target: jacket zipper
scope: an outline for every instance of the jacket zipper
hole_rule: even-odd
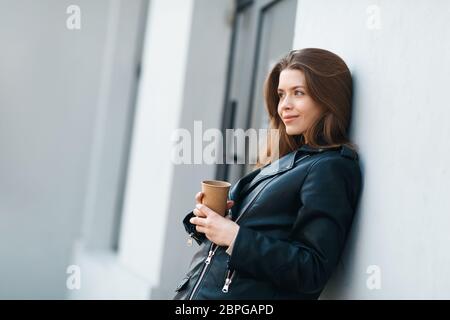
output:
[[[223,294],[224,293],[228,293],[228,289],[232,281],[235,274],[235,271],[228,270],[226,280],[225,278],[225,283],[222,289]]]
[[[233,270],[228,269],[228,270],[224,285],[222,289],[223,294],[224,293],[228,293],[229,287],[233,279],[235,274],[235,270],[231,271]],[[249,207],[255,202],[258,197],[258,196],[263,189],[262,187],[254,197],[250,203],[250,204],[247,205],[244,212],[242,212],[240,216],[239,215],[235,221],[237,223],[244,214],[245,213],[247,212]],[[267,184],[277,176],[275,176],[266,181],[266,185]]]
[[[197,281],[189,298],[191,301],[193,297],[201,282],[214,255],[219,246],[217,246],[213,249],[212,249],[215,244],[213,242],[210,247],[209,253],[205,261],[205,264],[198,280]],[[234,275],[234,271],[230,278],[227,274],[227,280],[226,278],[225,284],[222,290],[225,293],[228,292],[228,288],[231,282]],[[236,222],[238,221],[247,210],[247,209],[256,199],[259,194],[262,190],[264,188],[261,188],[252,200],[245,210],[235,221]],[[268,182],[272,180],[274,177],[270,179],[269,178]],[[230,274],[230,270],[228,270],[228,274]],[[224,290],[225,287],[226,292]]]
[[[216,248],[212,248],[216,245],[213,243],[211,243],[210,249],[207,257],[205,260],[205,265],[204,265],[201,273],[199,279],[198,279],[196,284],[193,289],[189,298],[191,301],[204,276],[207,270],[216,251],[219,247],[219,246],[214,247]]]

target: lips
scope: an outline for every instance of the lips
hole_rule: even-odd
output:
[[[288,116],[284,116],[283,119],[285,121],[292,120],[298,117],[297,115],[286,115]]]

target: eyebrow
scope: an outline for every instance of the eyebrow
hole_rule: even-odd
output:
[[[294,86],[288,89],[292,89],[291,90],[293,89],[300,88],[305,88],[305,87],[301,85],[296,85],[298,86]],[[279,91],[284,89],[278,88],[276,89]]]

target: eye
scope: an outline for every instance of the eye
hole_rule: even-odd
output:
[[[278,92],[278,96],[280,99],[283,95],[283,93],[282,92]]]
[[[303,95],[304,93],[302,91],[296,90],[295,93],[295,95]]]

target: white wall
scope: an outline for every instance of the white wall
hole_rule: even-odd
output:
[[[126,176],[136,100],[139,72],[142,55],[142,45],[148,6],[146,0],[109,0],[107,10],[108,17],[107,24],[108,31],[105,37],[105,45],[102,51],[102,70],[95,115],[95,128],[92,139],[88,178],[83,206],[83,222],[80,234],[73,248],[72,263],[80,267],[80,288],[68,291],[67,297],[71,299],[136,298],[146,297],[148,293],[147,283],[120,263],[118,255],[118,245],[123,203],[123,195],[126,184]]]
[[[120,261],[131,270],[145,278],[151,284],[157,283],[160,274],[159,265],[162,252],[168,208],[175,195],[170,194],[173,168],[171,160],[171,134],[177,128],[183,104],[183,91],[193,5],[193,1],[179,0],[153,0],[150,4],[143,64],[143,76],[140,84],[129,171],[124,210],[124,217],[120,245]]]
[[[450,298],[450,256],[447,246],[450,241],[448,230],[450,223],[450,199],[447,194],[450,186],[448,164],[450,160],[450,148],[446,147],[450,136],[448,90],[448,76],[450,72],[450,43],[445,39],[450,39],[449,19],[450,3],[444,0],[436,1],[372,1],[350,0],[343,1],[311,0],[299,0],[294,48],[318,47],[330,50],[338,54],[347,62],[355,80],[353,138],[360,147],[361,162],[364,174],[364,189],[362,199],[342,262],[322,298],[341,299],[373,299],[410,298],[415,299]],[[381,273],[381,289],[370,290],[365,282],[372,276],[366,272],[370,265],[379,266]],[[379,7],[380,29],[372,29],[375,11],[367,9],[371,4]]]
[[[116,213],[121,199],[124,167],[135,88],[139,53],[139,27],[144,18],[140,13],[145,0],[78,0],[75,4],[80,8],[81,30],[67,29],[67,8],[75,3],[70,0],[1,0],[0,5],[0,37],[2,44],[0,55],[0,209],[0,299],[62,299],[67,297],[67,267],[78,262],[89,267],[81,269],[81,286],[89,288],[90,266],[100,269],[106,264],[95,265],[90,253],[80,258],[73,254],[74,243],[81,238],[76,253],[83,248],[113,250],[116,236]],[[102,281],[106,283],[115,269],[102,268]]]
[[[66,9],[73,1],[31,0],[1,0],[0,5],[0,37],[2,44],[0,52],[0,219],[0,299],[63,299],[66,291],[66,268],[71,263],[70,256],[73,241],[79,233],[83,203],[86,187],[95,109],[100,80],[102,50],[106,33],[107,1],[76,1],[83,9],[84,18],[81,31],[71,31],[66,28]]]
[[[141,77],[137,96],[131,147],[123,209],[121,213],[121,225],[117,251],[85,247],[83,238],[75,249],[74,259],[82,271],[82,289],[71,292],[70,299],[149,299],[151,285],[157,282],[162,251],[165,221],[167,216],[168,196],[172,172],[170,162],[170,133],[176,128],[181,111],[185,69],[193,2],[177,0],[170,1],[154,0],[148,6],[144,51],[142,56]],[[97,230],[95,225],[91,231]]]

